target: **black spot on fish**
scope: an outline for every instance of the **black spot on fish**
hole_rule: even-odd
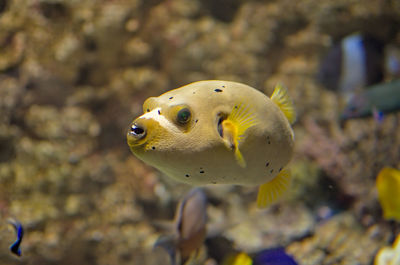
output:
[[[169,96],[169,99],[173,99],[172,95],[170,98]]]
[[[196,124],[198,121],[198,119],[196,119],[195,122]]]
[[[239,108],[237,107],[239,106],[234,106],[235,109]]]
[[[266,164],[266,167],[268,167],[270,163],[268,161]]]
[[[271,169],[270,173],[273,173],[273,169]]]
[[[158,109],[158,114],[161,115],[161,111],[159,110]]]
[[[199,173],[203,174],[204,172],[204,170],[201,170]]]
[[[154,146],[152,146],[152,149],[155,150],[157,148]]]
[[[187,178],[191,176],[188,174],[186,174],[185,177],[187,177]]]
[[[220,89],[216,89],[213,91],[218,92],[222,92],[224,91]]]
[[[281,172],[282,168],[281,166],[279,169],[279,172]]]
[[[225,85],[222,85],[223,88],[225,88]]]
[[[147,112],[150,112],[149,108],[148,110],[147,108]]]

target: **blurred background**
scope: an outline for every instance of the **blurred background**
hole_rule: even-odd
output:
[[[196,264],[220,264],[225,255],[237,251],[252,253],[280,245],[301,264],[371,264],[380,247],[391,245],[400,230],[398,221],[384,218],[376,187],[376,177],[383,167],[400,168],[400,114],[395,112],[400,106],[399,74],[400,34],[400,2],[396,0],[338,0],[334,1],[248,0],[0,0],[0,264],[170,264],[163,254],[154,254],[153,245],[159,236],[167,232],[155,223],[161,220],[173,220],[176,204],[191,187],[173,181],[140,161],[130,153],[125,137],[130,122],[142,113],[142,104],[147,97],[154,96],[194,81],[209,79],[231,80],[245,83],[270,95],[278,81],[286,85],[294,101],[298,117],[294,127],[296,138],[295,154],[289,166],[294,178],[292,188],[285,199],[264,211],[255,210],[256,188],[221,186],[207,188],[209,225],[225,223],[204,242],[205,258]],[[6,218],[17,218],[25,228],[20,259],[10,252],[8,247],[17,239]],[[361,104],[366,100],[379,100],[358,116],[354,98]],[[357,46],[345,41],[356,37]],[[392,107],[387,106],[388,98],[395,99]],[[379,92],[370,96],[369,87]],[[349,76],[361,78],[346,82]],[[352,55],[364,59],[359,63]]]

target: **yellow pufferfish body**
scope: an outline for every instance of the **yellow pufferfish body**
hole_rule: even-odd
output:
[[[261,185],[257,199],[259,207],[264,207],[275,200],[288,188],[290,181],[290,175],[283,169],[292,156],[294,140],[294,134],[290,124],[295,118],[292,102],[288,97],[286,89],[280,86],[276,87],[271,99],[259,91],[247,85],[235,82],[214,80],[196,82],[167,92],[157,97],[150,97],[144,102],[143,109],[144,114],[133,121],[127,135],[127,140],[131,150],[138,158],[158,169],[175,180],[193,185],[218,184]]]

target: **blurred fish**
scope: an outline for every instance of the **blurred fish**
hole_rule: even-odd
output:
[[[341,121],[343,121],[354,118],[358,118],[365,117],[373,115],[376,120],[381,121],[383,118],[383,114],[400,110],[400,79],[395,81],[380,84],[372,86],[366,90],[355,93],[350,96],[347,104],[341,116]]]
[[[168,92],[156,98],[152,97],[146,100],[143,106],[144,114],[133,121],[127,135],[127,141],[131,150],[137,157],[160,170],[173,179],[193,185],[218,184],[260,185],[257,202],[259,207],[265,207],[277,199],[290,185],[290,176],[286,170],[282,170],[290,160],[293,150],[294,134],[290,125],[295,119],[295,113],[286,89],[278,85],[270,98],[252,87],[240,83],[225,81],[211,80],[196,82]]]
[[[206,229],[207,217],[206,213],[207,203],[206,197],[202,190],[198,188],[195,188],[185,195],[178,205],[176,211],[174,221],[174,230],[172,235],[160,237],[155,244],[154,247],[161,247],[165,249],[170,256],[173,265],[185,263],[202,245],[206,236]]]
[[[374,265],[399,265],[400,263],[400,234],[399,234],[394,242],[392,247],[384,247],[379,250],[374,260]]]
[[[254,258],[252,258],[247,254],[242,252],[232,256],[229,256],[223,263],[223,265],[299,265],[291,256],[286,253],[284,248],[273,248],[271,249],[266,249],[261,251],[254,255]]]
[[[222,265],[253,265],[253,261],[251,257],[247,254],[243,252],[241,252],[236,254],[230,255],[223,261]]]
[[[272,249],[267,249],[260,252],[255,256],[254,261],[254,265],[297,265],[297,262],[291,256],[286,253],[284,248],[274,248]]]
[[[394,168],[384,167],[379,173],[377,177],[376,184],[378,192],[378,198],[382,208],[384,218],[388,220],[395,220],[400,222],[400,171]]]
[[[20,245],[22,241],[24,234],[24,230],[22,225],[19,221],[12,219],[10,219],[9,222],[13,227],[15,230],[17,236],[17,240],[10,246],[10,251],[13,253],[18,256],[21,256],[21,252]]]
[[[384,43],[377,39],[360,33],[356,33],[346,37],[337,44],[333,46],[327,54],[321,61],[320,68],[317,78],[326,88],[339,91],[346,94],[360,88],[381,82],[384,75]]]
[[[385,54],[386,62],[385,61],[386,68],[386,73],[389,78],[394,79],[400,77],[400,48],[395,46],[388,45],[385,49],[386,56]]]

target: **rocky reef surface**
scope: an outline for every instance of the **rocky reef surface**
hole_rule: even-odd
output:
[[[384,165],[400,168],[400,114],[388,114],[380,125],[372,119],[350,120],[342,128],[337,121],[340,111],[339,96],[331,91],[324,90],[315,78],[320,58],[335,41],[356,31],[372,34],[384,41],[400,46],[400,2],[396,0],[347,1],[229,0],[0,0],[0,264],[159,264],[166,257],[154,255],[153,244],[162,232],[154,221],[172,218],[177,201],[190,187],[172,182],[131,155],[126,144],[125,133],[130,121],[141,113],[141,105],[146,98],[197,80],[210,79],[223,79],[243,82],[259,89],[269,95],[277,81],[285,84],[294,100],[298,114],[298,120],[294,127],[296,135],[296,148],[291,167],[294,177],[293,188],[286,199],[264,212],[255,210],[256,189],[239,187],[212,187],[208,189],[210,222],[230,224],[216,236],[231,243],[233,249],[251,252],[270,247],[283,246],[302,264],[370,264],[379,248],[390,244],[400,229],[398,224],[383,220],[375,189],[375,176]],[[8,249],[15,236],[5,220],[9,217],[18,218],[26,229],[20,260],[13,256]],[[226,254],[216,238],[205,245],[211,259],[219,259]]]

